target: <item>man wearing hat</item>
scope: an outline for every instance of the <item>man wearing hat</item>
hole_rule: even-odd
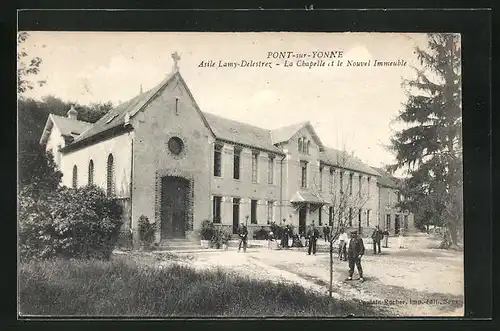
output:
[[[307,235],[309,239],[308,255],[311,255],[311,250],[314,256],[315,254],[316,256],[316,246],[317,240],[319,237],[319,232],[317,228],[315,226],[314,221],[313,221],[311,226],[307,234]]]
[[[361,258],[364,254],[365,249],[362,238],[358,237],[357,231],[352,231],[350,240],[349,240],[347,252],[348,257],[349,271],[349,277],[345,280],[352,280],[352,276],[354,271],[355,264],[358,271],[360,281],[363,282],[363,272],[361,264]]]
[[[241,223],[240,227],[238,230],[238,234],[240,239],[238,248],[238,252],[240,251],[242,246],[243,246],[243,251],[246,252],[247,246],[247,242],[248,232],[247,228],[244,223]]]

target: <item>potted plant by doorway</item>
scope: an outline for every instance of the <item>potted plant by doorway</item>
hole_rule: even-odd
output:
[[[201,247],[204,248],[209,248],[210,246],[211,241],[214,236],[215,232],[215,227],[212,221],[211,221],[207,219],[202,222],[201,233]]]

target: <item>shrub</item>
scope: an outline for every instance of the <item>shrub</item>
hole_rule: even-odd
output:
[[[202,222],[201,233],[201,239],[204,240],[211,240],[213,237],[215,233],[215,227],[212,221],[211,221],[207,219]]]
[[[268,231],[263,227],[260,228],[260,229],[254,232],[254,236],[256,240],[264,240],[268,238]]]
[[[141,214],[138,221],[139,233],[141,244],[145,247],[151,247],[155,238],[156,224],[154,223],[150,223],[149,219],[145,216]]]
[[[19,239],[21,259],[42,259],[56,256],[86,258],[109,258],[116,243],[122,222],[121,217],[122,210],[120,205],[110,198],[99,188],[93,186],[76,189],[63,187],[43,199],[36,199],[29,195],[20,194],[19,203]]]
[[[215,230],[214,235],[211,239],[211,243],[212,247],[214,247],[218,249],[222,247],[223,244],[228,244],[231,238],[231,233],[229,233],[229,231],[221,229],[222,228],[218,228],[216,229]]]

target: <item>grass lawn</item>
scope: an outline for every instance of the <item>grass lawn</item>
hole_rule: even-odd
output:
[[[374,316],[379,314],[372,307],[357,301],[341,301],[306,291],[301,286],[263,281],[258,281],[221,271],[197,271],[193,269],[176,265],[162,269],[140,265],[123,257],[116,257],[109,261],[53,260],[21,264],[19,284],[20,314],[24,316],[35,315],[108,316],[154,316],[161,317],[184,316],[345,316],[350,314]]]

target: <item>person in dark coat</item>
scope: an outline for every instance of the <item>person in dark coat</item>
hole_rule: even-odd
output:
[[[383,237],[383,233],[380,229],[379,226],[376,226],[371,236],[373,243],[373,248],[374,254],[377,254],[377,246],[378,248],[378,254],[381,254],[381,241]]]
[[[287,241],[287,248],[293,247],[293,236],[294,238],[292,226],[289,224],[286,225]]]
[[[313,255],[316,255],[316,246],[317,240],[319,237],[319,231],[315,226],[314,222],[313,222],[307,234],[309,240],[308,255],[311,255],[311,250],[313,253]]]
[[[238,252],[240,251],[242,246],[243,246],[243,251],[246,252],[247,246],[248,231],[246,225],[245,227],[244,223],[241,223],[241,225],[238,230],[238,234],[240,239],[238,248]]]
[[[286,219],[283,219],[282,235],[281,240],[281,246],[284,248],[288,248],[288,225],[285,225]]]
[[[389,233],[388,229],[386,227],[383,233],[384,246],[382,247],[388,248],[388,239],[390,234]]]
[[[364,244],[362,238],[358,237],[357,231],[352,231],[350,240],[349,240],[347,252],[348,256],[349,272],[349,277],[345,280],[352,280],[352,276],[354,272],[354,266],[356,266],[360,278],[358,279],[363,283],[363,272],[361,264],[361,259],[364,254],[365,250]]]
[[[326,224],[323,228],[324,239],[326,243],[327,242],[330,240],[330,229]]]

